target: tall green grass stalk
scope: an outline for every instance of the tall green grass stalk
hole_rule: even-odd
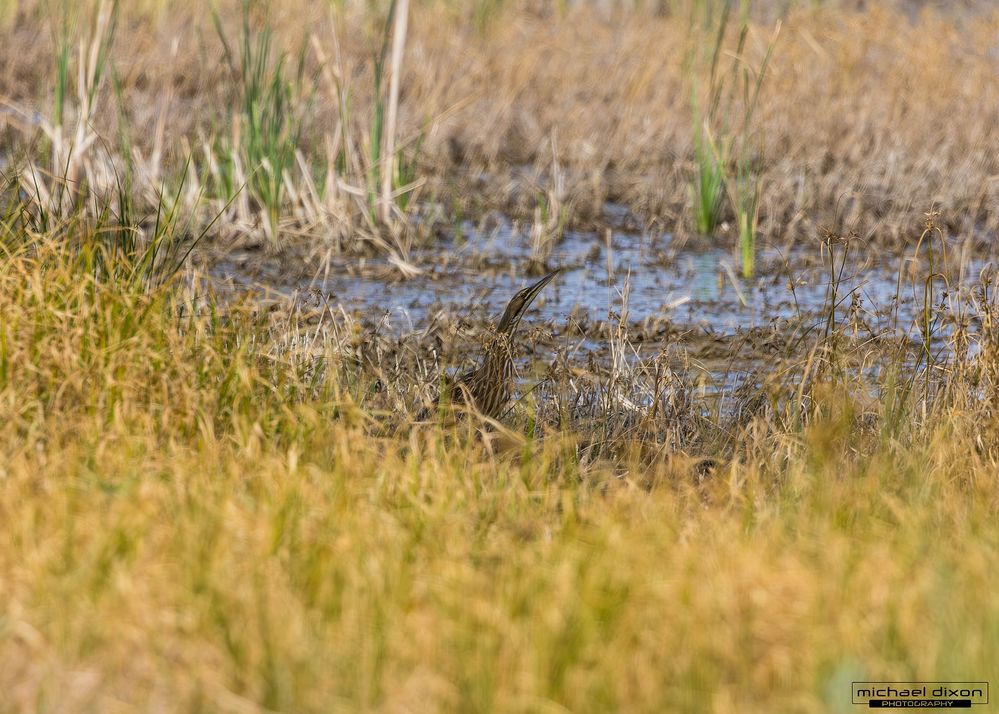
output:
[[[760,91],[780,32],[780,21],[776,26],[759,67],[752,69],[745,57],[745,46],[749,31],[748,0],[741,0],[737,40],[728,71],[720,71],[723,48],[730,22],[732,3],[724,2],[719,12],[710,1],[701,8],[704,18],[703,27],[714,36],[708,73],[707,106],[703,111],[697,75],[704,63],[703,57],[689,56],[686,65],[691,76],[694,129],[694,176],[691,187],[695,226],[700,233],[711,234],[720,222],[724,206],[723,197],[727,196],[736,221],[743,276],[752,277],[755,267],[755,250],[760,192],[759,165],[763,159],[763,139],[753,133],[752,120],[758,105]]]
[[[711,50],[710,69],[708,73],[708,84],[707,106],[702,109],[701,86],[698,75],[704,62],[703,52],[707,45],[698,44],[689,52],[684,64],[691,79],[693,121],[695,176],[691,186],[691,190],[696,230],[705,235],[712,233],[720,222],[724,189],[722,177],[722,163],[727,157],[714,146],[713,134],[717,131],[720,101],[726,78],[718,76],[718,66],[730,11],[730,4],[724,1],[715,26],[716,2],[710,0],[704,3],[695,3],[691,6],[690,25],[692,38],[695,34],[694,29],[700,25],[702,32],[713,30],[714,40]]]
[[[250,3],[245,0],[238,53],[234,53],[226,39],[218,12],[213,9],[213,19],[232,73],[237,79],[241,103],[230,151],[236,152],[247,172],[247,189],[264,214],[269,237],[275,242],[279,239],[284,196],[285,175],[294,165],[301,130],[300,103],[304,95],[305,45],[300,49],[296,66],[290,79],[286,79],[288,56],[285,52],[274,53],[272,33],[268,26],[255,33],[250,24]],[[237,177],[230,176],[222,182],[223,195],[229,195],[240,182]],[[227,166],[234,169],[236,162],[228,162]]]
[[[58,32],[54,33],[56,52],[56,68],[52,122],[54,126],[62,127],[64,121],[65,107],[69,85],[70,58],[72,50],[72,44],[69,31],[69,1],[63,3],[60,26]]]
[[[695,163],[695,177],[691,187],[691,192],[696,230],[703,235],[711,234],[720,222],[724,190],[722,170],[718,154],[713,148],[709,129],[706,122],[695,119],[694,153]],[[695,111],[695,117],[699,114]]]
[[[383,164],[383,153],[386,105],[384,94],[385,63],[391,40],[393,22],[397,6],[397,0],[392,0],[389,5],[388,13],[383,28],[380,45],[374,60],[373,76],[374,90],[374,104],[368,141],[368,201],[372,215],[377,215],[378,191],[382,184],[382,173],[386,170]]]

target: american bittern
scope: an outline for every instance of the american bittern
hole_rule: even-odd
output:
[[[504,412],[510,396],[513,379],[513,336],[525,312],[540,292],[561,271],[557,269],[532,285],[519,291],[510,301],[494,333],[486,340],[484,358],[481,365],[462,374],[454,382],[450,390],[455,401],[473,407],[481,414],[492,419],[498,419]]]

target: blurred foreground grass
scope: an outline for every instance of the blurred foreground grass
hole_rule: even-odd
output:
[[[178,282],[161,289],[106,278],[85,233],[28,238],[8,220],[0,263],[0,711],[144,711],[593,711],[850,711],[850,680],[983,680],[999,667],[999,604],[993,589],[999,564],[995,421],[988,401],[946,399],[873,436],[858,415],[851,381],[831,376],[817,386],[806,425],[723,455],[706,477],[685,466],[682,455],[580,461],[575,445],[586,435],[563,433],[540,440],[481,440],[467,422],[456,427],[418,426],[380,406],[363,371],[330,352],[305,359],[276,349],[273,317],[239,306],[191,308],[191,295]]]

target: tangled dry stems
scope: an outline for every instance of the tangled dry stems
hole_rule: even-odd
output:
[[[531,219],[554,165],[561,186],[558,211],[577,224],[598,216],[605,200],[616,200],[682,234],[692,226],[688,187],[692,173],[691,75],[683,66],[692,43],[704,40],[682,12],[657,14],[638,9],[606,16],[590,6],[536,14],[511,5],[500,10],[484,31],[474,29],[464,12],[441,2],[414,6],[403,72],[398,137],[430,183],[421,194],[466,217],[493,206]],[[791,8],[754,117],[761,143],[761,233],[766,240],[810,236],[822,225],[896,245],[912,233],[915,208],[943,206],[952,231],[978,237],[998,229],[997,109],[994,38],[999,17],[987,11],[912,9],[879,4],[860,13],[843,6]],[[121,111],[105,83],[88,127],[103,140],[86,148],[120,163],[123,119],[138,155],[148,158],[138,177],[154,189],[194,155],[194,187],[206,185],[211,169],[202,150],[234,131],[229,105],[237,90],[206,8],[173,3],[169,16],[124,4],[112,55],[121,79]],[[302,232],[350,244],[362,234],[398,249],[402,237],[373,230],[364,217],[364,176],[336,166],[331,152],[347,144],[361,152],[373,109],[372,59],[377,51],[378,16],[349,3],[335,16],[315,5],[287,4],[253,16],[254,28],[273,31],[276,45],[305,60],[306,93],[292,109],[301,125],[300,156],[288,173],[284,224],[292,236]],[[45,118],[50,107],[51,37],[38,29],[53,21],[40,4],[20,3],[17,18],[2,29],[6,51],[0,61],[4,99]],[[764,11],[750,27],[746,62],[765,52],[772,17]],[[33,128],[21,121],[1,134],[6,153],[33,142]],[[239,11],[223,5],[224,33],[237,37]],[[252,214],[235,215],[242,230],[253,227]]]

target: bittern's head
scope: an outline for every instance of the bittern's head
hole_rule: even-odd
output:
[[[561,269],[556,269],[534,284],[518,292],[510,301],[497,327],[498,333],[510,335],[515,331],[527,309],[543,288],[559,273]]]

